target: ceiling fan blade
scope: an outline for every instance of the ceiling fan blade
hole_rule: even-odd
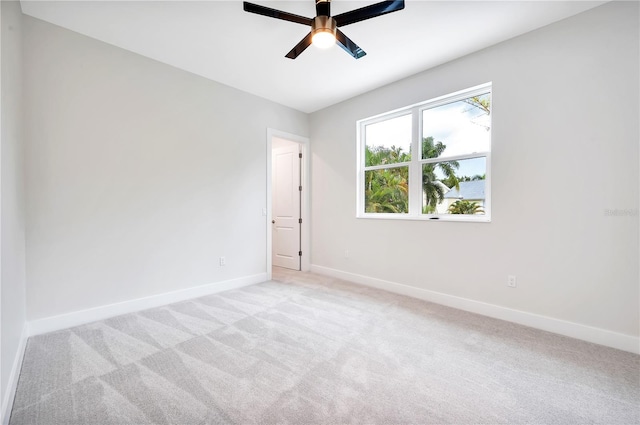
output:
[[[339,46],[356,59],[359,59],[367,54],[357,45],[351,40],[341,31],[338,28],[336,31],[336,41]]]
[[[336,20],[337,26],[344,26],[389,13],[404,9],[404,0],[393,0],[389,1],[385,1],[337,15],[333,17]]]
[[[255,4],[246,1],[243,2],[245,11],[265,16],[283,20],[306,25],[312,25],[313,19],[301,16]]]
[[[294,59],[302,53],[305,49],[311,45],[312,41],[312,34],[311,32],[301,40],[285,57],[292,59]]]

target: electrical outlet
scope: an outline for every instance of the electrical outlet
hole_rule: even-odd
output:
[[[507,286],[512,288],[516,288],[517,287],[517,283],[516,276],[512,275],[509,275],[507,281]]]
[[[219,262],[220,266],[226,266],[226,258],[225,256],[221,256],[219,259]]]

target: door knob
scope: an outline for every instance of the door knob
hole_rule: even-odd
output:
[[[275,220],[272,220],[272,224],[275,224]]]

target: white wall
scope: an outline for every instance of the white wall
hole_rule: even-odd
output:
[[[312,172],[312,264],[326,268],[379,279],[611,331],[635,337],[639,334],[638,208],[639,60],[638,3],[632,2],[608,4],[312,114],[310,122],[313,145]],[[465,223],[356,219],[356,120],[490,81],[493,85],[492,223]],[[605,209],[631,210],[631,216],[606,216]],[[507,274],[517,275],[519,287],[514,290],[506,287]]]
[[[266,273],[266,218],[261,214],[266,205],[266,127],[306,136],[309,132],[307,115],[38,20],[24,16],[24,93],[26,129],[27,185],[27,307],[29,321],[234,278]],[[220,268],[217,257],[224,255],[228,265]]]
[[[24,182],[21,91],[22,83],[21,79],[22,65],[21,47],[22,43],[20,6],[18,2],[3,0],[0,4],[1,14],[1,77],[0,81],[1,101],[0,134],[1,206],[0,210],[1,256],[0,268],[1,328],[1,340],[0,397],[3,413],[10,402],[11,388],[15,383],[15,375],[20,365],[25,323],[25,235]]]

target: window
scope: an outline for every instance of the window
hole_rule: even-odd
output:
[[[491,91],[491,84],[479,86],[358,122],[358,217],[375,218],[436,219],[462,221],[490,221]]]

